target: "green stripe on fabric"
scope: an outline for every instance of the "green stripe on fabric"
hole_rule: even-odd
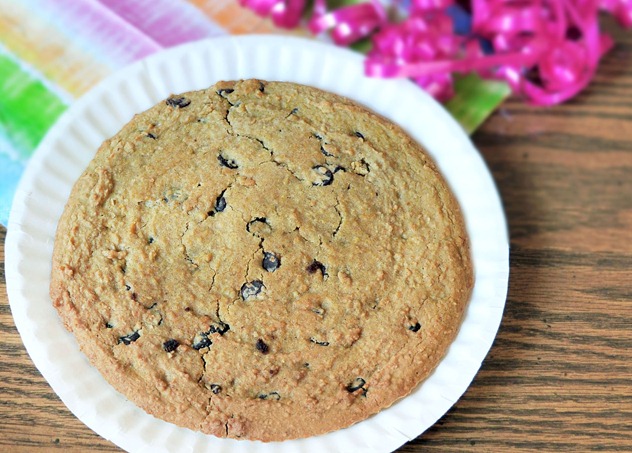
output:
[[[462,126],[470,136],[504,100],[510,95],[511,91],[508,85],[503,82],[484,80],[475,74],[470,74],[463,76],[456,76],[455,81],[455,96],[444,105],[447,109]]]
[[[67,107],[59,97],[48,89],[42,82],[27,72],[7,55],[0,54],[0,127],[22,159],[27,159],[32,153],[50,127]]]

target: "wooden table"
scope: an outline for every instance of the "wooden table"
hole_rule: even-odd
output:
[[[573,102],[551,109],[531,108],[519,101],[509,101],[472,137],[492,171],[502,197],[509,224],[511,243],[511,273],[507,306],[495,344],[466,394],[434,427],[402,448],[401,452],[436,451],[632,451],[632,32],[623,33],[609,21],[606,26],[621,44],[604,59],[594,84]],[[68,411],[35,368],[25,350],[13,322],[7,300],[4,267],[4,228],[0,230],[0,451],[120,451],[117,447],[92,432]]]

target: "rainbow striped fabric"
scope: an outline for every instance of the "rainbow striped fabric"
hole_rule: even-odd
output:
[[[103,78],[130,63],[165,48],[186,42],[224,34],[263,33],[281,32],[268,21],[239,6],[237,0],[0,0],[0,223],[6,225],[15,188],[29,158],[47,131],[70,104]],[[456,111],[462,111],[473,88],[468,85],[460,92],[466,98],[451,101]],[[478,123],[494,109],[505,93],[476,114]],[[307,35],[300,30],[292,33]]]

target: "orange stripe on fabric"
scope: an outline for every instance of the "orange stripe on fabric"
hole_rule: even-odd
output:
[[[262,33],[283,33],[285,31],[274,26],[269,19],[263,19],[250,10],[241,6],[237,0],[188,0],[205,13],[215,22],[231,34]]]

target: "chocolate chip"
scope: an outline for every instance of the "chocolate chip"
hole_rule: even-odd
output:
[[[294,115],[298,113],[299,109],[298,108],[294,108],[290,113],[290,115]]]
[[[266,354],[269,352],[269,347],[262,339],[258,339],[256,343],[256,349],[265,355]]]
[[[146,136],[154,140],[158,139],[157,138],[155,135],[151,133],[147,133]]]
[[[148,243],[151,244],[156,240],[152,237],[149,237],[148,239]]]
[[[205,332],[202,332],[197,334],[192,344],[193,349],[198,350],[208,347],[212,345],[212,341],[210,340]]]
[[[131,286],[127,284],[126,283],[125,287],[127,291],[131,290]]]
[[[131,298],[133,301],[137,301],[137,293],[133,292],[132,291]]]
[[[316,172],[319,178],[318,180],[312,183],[312,185],[317,186],[326,186],[332,184],[334,177],[332,172],[326,167],[321,165],[317,165],[311,169]]]
[[[109,329],[113,328],[115,326],[109,322],[106,322],[105,327]]]
[[[421,328],[421,326],[419,322],[418,322],[413,325],[409,326],[408,329],[413,332],[418,332]]]
[[[266,400],[273,400],[277,401],[281,399],[280,394],[277,392],[271,392],[267,394],[263,393],[260,393],[258,396],[259,399]]]
[[[317,272],[318,271],[320,271],[323,277],[327,276],[326,268],[323,263],[319,262],[315,258],[312,263],[308,265],[306,269],[308,273],[313,274]]]
[[[234,91],[234,89],[226,88],[224,89],[219,89],[217,92],[217,94],[223,97],[226,97],[223,95],[228,94],[235,92]]]
[[[280,267],[281,263],[280,258],[275,254],[271,252],[264,252],[264,257],[262,263],[264,269],[269,272],[274,272]]]
[[[218,334],[223,335],[230,330],[230,326],[227,324],[221,321],[220,320],[217,324],[213,324],[211,325],[207,334],[220,333]]]
[[[221,393],[222,389],[222,388],[220,385],[216,384],[211,384],[210,389],[211,390],[213,394],[217,394]]]
[[[182,96],[174,96],[172,97],[171,97],[166,100],[166,104],[172,107],[177,108],[184,108],[190,105],[191,101],[188,99]]]
[[[218,156],[218,160],[222,166],[226,167],[230,169],[237,169],[238,167],[237,163],[233,160],[231,159],[227,159],[223,156],[220,153]]]
[[[358,137],[362,139],[366,138],[364,136],[364,135],[357,131],[354,132],[354,133],[356,137]]]
[[[321,346],[329,346],[330,343],[326,341],[319,341],[312,337],[310,339],[311,342]]]
[[[264,92],[265,90],[265,86],[263,82],[259,82],[259,90],[260,92]]]
[[[121,337],[119,337],[119,338],[118,344],[122,343],[126,345],[129,345],[134,342],[140,338],[140,334],[136,331],[132,333]]]
[[[256,295],[260,293],[263,288],[265,287],[262,281],[258,280],[254,280],[254,281],[243,284],[240,290],[241,296],[243,300],[247,300],[247,299]]]
[[[360,378],[357,378],[349,384],[346,388],[348,392],[352,393],[362,388],[365,384],[366,383],[364,379]]]
[[[336,166],[333,172],[334,174],[340,171],[346,172],[346,168],[341,166]]]
[[[214,207],[214,208],[216,212],[223,212],[225,209],[227,205],[226,200],[224,197],[225,190],[217,197]]]
[[[173,339],[169,339],[163,343],[163,349],[167,352],[171,352],[175,351],[178,347],[179,346],[179,342],[177,340]]]

